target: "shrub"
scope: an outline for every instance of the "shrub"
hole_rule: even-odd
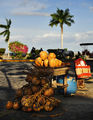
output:
[[[4,54],[6,49],[4,48],[0,48],[0,55],[3,55]]]
[[[9,49],[11,52],[18,53],[25,53],[25,55],[28,51],[28,47],[25,45],[17,41],[13,42],[12,41],[9,45]]]
[[[37,49],[33,47],[32,47],[31,51],[28,56],[27,59],[34,59],[38,57],[39,57],[39,53],[44,50],[41,48],[42,49]]]

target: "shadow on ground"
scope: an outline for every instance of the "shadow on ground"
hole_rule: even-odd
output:
[[[15,89],[13,89],[13,84],[11,84],[10,77],[9,79],[8,75],[12,76],[15,75],[19,75],[19,79],[25,79],[20,76],[23,74],[24,69],[31,66],[29,63],[29,65],[22,63],[0,63],[0,70],[2,74],[5,78],[7,84],[8,84],[7,88],[6,85],[4,88],[3,83],[1,80],[0,86],[0,120],[33,120],[93,120],[93,99],[86,96],[79,95],[71,96],[64,96],[60,94],[57,94],[54,96],[62,101],[59,106],[52,111],[53,112],[48,112],[42,111],[38,113],[39,112],[29,112],[31,113],[24,112],[20,110],[6,110],[5,105],[8,100],[13,100],[15,93]],[[92,82],[89,82],[87,79],[86,83],[88,83],[88,85],[92,84]],[[2,77],[0,78],[1,79],[2,79]],[[16,83],[18,82],[17,80]],[[14,73],[13,71],[14,69]]]
[[[11,91],[10,93],[9,91],[8,95],[6,91],[7,97],[6,97],[7,99],[5,100],[0,100],[2,106],[1,107],[2,109],[0,111],[0,120],[20,120],[18,119],[23,120],[42,120],[40,119],[45,120],[92,120],[93,118],[93,99],[88,98],[83,96],[84,97],[80,96],[69,96],[65,97],[61,95],[57,95],[56,97],[60,99],[61,101],[62,99],[62,103],[60,103],[60,105],[51,112],[48,112],[42,111],[38,113],[39,112],[29,112],[31,113],[24,112],[20,110],[6,110],[5,108],[5,104],[6,100],[11,98],[12,100],[12,95],[14,94],[12,90]]]

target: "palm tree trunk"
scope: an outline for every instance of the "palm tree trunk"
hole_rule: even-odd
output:
[[[63,25],[61,25],[61,49],[63,49]]]
[[[9,39],[8,41],[8,58],[9,56]]]

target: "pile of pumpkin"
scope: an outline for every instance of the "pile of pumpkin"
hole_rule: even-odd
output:
[[[35,63],[37,66],[46,67],[53,67],[51,68],[58,67],[62,67],[60,66],[65,65],[65,63],[60,60],[56,58],[56,54],[54,53],[49,53],[49,54],[45,51],[41,51],[39,55],[41,55],[35,59]]]
[[[8,101],[6,105],[7,110],[8,109],[12,109],[12,108],[16,110],[20,109],[24,111],[30,112],[31,111],[39,111],[43,110],[48,111],[52,111],[57,105],[58,107],[58,103],[62,102],[61,101],[53,97],[54,93],[54,89],[49,85],[49,80],[48,78],[43,76],[44,77],[39,76],[39,74],[38,74],[34,71],[32,72],[27,74],[27,76],[25,80],[27,80],[25,81],[29,83],[25,85],[17,90],[16,93],[15,97],[13,101]]]

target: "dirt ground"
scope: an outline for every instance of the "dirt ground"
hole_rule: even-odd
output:
[[[62,101],[59,106],[52,111],[53,112],[48,112],[42,111],[38,113],[39,112],[33,112],[27,113],[20,110],[6,110],[5,105],[8,100],[12,100],[14,95],[15,95],[15,91],[18,87],[19,88],[25,84],[26,84],[25,79],[26,75],[24,72],[25,69],[27,68],[31,68],[31,63],[22,63],[20,62],[16,63],[12,62],[8,63],[0,62],[0,120],[20,120],[18,119],[27,120],[63,120],[93,120],[93,77],[90,78],[92,79],[86,79],[85,82],[86,89],[80,90],[78,90],[76,94],[73,96],[64,96],[61,94],[56,93],[55,96],[57,98],[61,100]]]

